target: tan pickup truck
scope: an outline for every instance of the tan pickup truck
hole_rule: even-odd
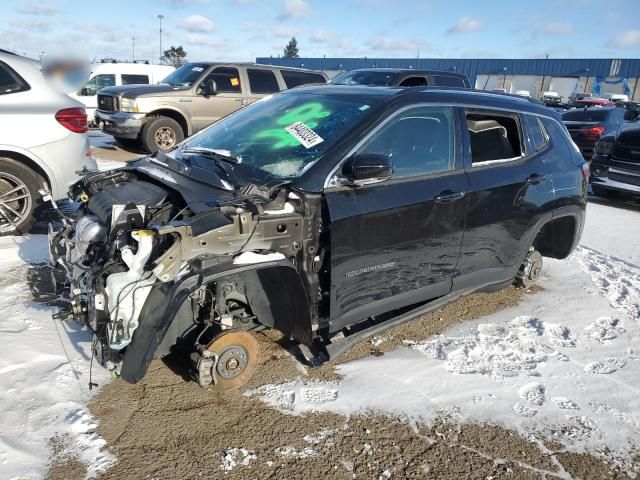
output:
[[[182,65],[159,83],[155,85],[133,85],[104,88],[98,92],[98,107],[95,120],[102,125],[103,131],[114,136],[117,142],[128,147],[141,145],[147,152],[152,153],[159,149],[168,150],[184,139],[230,113],[263,97],[285,89],[312,83],[326,83],[327,77],[323,72],[245,63],[218,63],[201,62]]]

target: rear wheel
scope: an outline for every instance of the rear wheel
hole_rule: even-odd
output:
[[[38,189],[40,188],[38,175],[27,167],[10,158],[0,157],[0,235],[13,234],[20,234],[28,232],[34,221],[34,211],[39,201]]]
[[[541,274],[543,266],[543,259],[541,254],[536,250],[530,250],[516,275],[515,282],[516,285],[526,288],[533,286],[539,278]]]
[[[159,116],[149,120],[144,126],[141,133],[142,144],[145,150],[149,153],[153,153],[158,150],[169,150],[184,139],[184,134],[179,123],[173,119],[168,117]]]

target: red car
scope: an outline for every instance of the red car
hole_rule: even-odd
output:
[[[610,107],[614,105],[611,101],[605,99],[599,98],[583,98],[583,99],[575,101],[573,105],[577,108],[586,107],[596,106],[605,107]]]

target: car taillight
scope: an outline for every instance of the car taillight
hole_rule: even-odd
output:
[[[594,126],[589,128],[580,130],[580,133],[590,139],[597,139],[604,133],[605,129],[601,126]]]
[[[76,133],[84,133],[88,131],[87,115],[84,108],[69,108],[58,111],[55,115],[56,120],[63,126],[69,130]]]

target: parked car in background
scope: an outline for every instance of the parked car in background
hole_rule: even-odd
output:
[[[601,98],[584,98],[580,100],[576,100],[573,104],[573,107],[579,108],[590,107],[610,107],[615,105],[609,100]]]
[[[604,108],[591,108],[573,109],[562,113],[562,120],[574,141],[579,148],[583,156],[586,160],[590,160],[593,155],[595,144],[602,136],[618,129],[618,127],[624,123],[625,110],[620,108],[608,107]]]
[[[95,169],[97,165],[91,154],[87,132],[87,117],[83,105],[55,89],[43,76],[39,62],[6,52],[0,51],[0,234],[27,232],[34,220],[34,211],[39,204],[41,197],[39,190],[47,190],[54,199],[65,198],[70,185],[79,180],[78,172],[84,168]]]
[[[103,123],[103,131],[114,136],[117,141],[125,146],[141,146],[149,153],[159,150],[169,150],[185,138],[199,131],[214,122],[240,108],[279,91],[311,83],[326,83],[327,77],[323,72],[245,63],[219,63],[201,62],[184,64],[156,85],[110,87],[99,92],[96,118]]]
[[[578,101],[587,98],[592,98],[593,94],[592,93],[584,92],[577,92],[571,94],[567,102],[569,105],[573,105],[575,101]]]
[[[630,100],[629,99],[628,95],[624,94],[610,93],[605,93],[600,95],[600,98],[607,100],[608,100],[613,103],[623,102],[627,102]]]
[[[58,315],[91,327],[96,358],[128,383],[142,380],[152,359],[173,352],[191,360],[195,380],[218,391],[241,387],[251,378],[260,357],[259,345],[250,331],[271,328],[296,341],[312,363],[337,357],[356,342],[476,291],[495,291],[516,281],[528,285],[541,274],[542,256],[565,259],[579,243],[585,219],[588,169],[556,113],[525,98],[452,88],[401,88],[326,85],[297,88],[281,92],[229,115],[183,142],[179,148],[137,160],[124,168],[85,176],[69,193],[84,200],[72,220],[50,238],[51,258],[66,266],[71,258],[82,268],[67,269],[67,294],[74,298],[73,308]]]
[[[470,82],[467,76],[462,74],[452,72],[410,69],[378,68],[372,68],[368,69],[358,69],[344,72],[333,77],[329,83],[336,85],[358,85],[381,86],[400,86],[404,87],[427,86],[439,86],[448,87],[471,88]]]
[[[514,96],[515,95],[526,97],[531,97],[530,91],[528,90],[517,90],[514,92]]]
[[[91,64],[90,68],[91,72],[90,77],[86,84],[76,92],[69,95],[73,98],[83,103],[87,112],[89,122],[95,125],[95,120],[94,115],[97,108],[97,92],[103,88],[123,85],[142,84],[154,84],[159,82],[176,69],[172,66],[162,65],[155,65],[144,63],[110,63]]]
[[[615,131],[602,136],[596,144],[590,167],[591,171],[591,187],[594,194],[605,197],[610,197],[620,193],[625,194],[640,195],[640,123],[639,119],[640,109],[636,108],[630,108],[625,111],[625,118],[626,122]]]

